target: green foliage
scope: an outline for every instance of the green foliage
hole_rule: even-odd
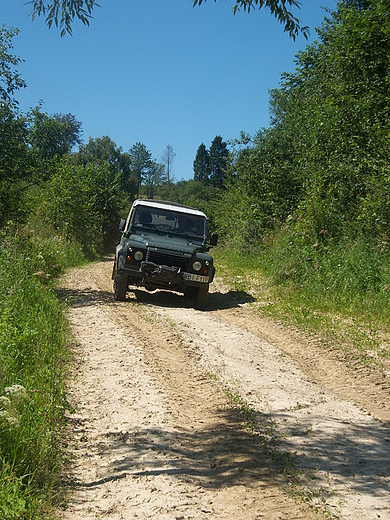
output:
[[[208,216],[208,231],[211,232],[215,231],[215,225],[214,221],[215,207],[216,202],[219,198],[220,190],[214,186],[208,185],[204,185],[202,182],[194,180],[186,181],[182,180],[171,186],[168,194],[167,185],[163,186],[158,193],[160,198],[166,199],[193,207],[202,211]]]
[[[13,49],[12,40],[20,31],[16,29],[7,29],[4,23],[0,28],[0,107],[2,107],[6,104],[13,108],[18,104],[13,97],[15,91],[21,88],[25,88],[26,84],[14,67],[20,64],[23,61],[18,57],[9,53]]]
[[[42,111],[42,103],[36,107],[28,114],[29,126],[28,141],[33,151],[38,155],[39,159],[48,160],[52,160],[55,156],[61,157],[70,153],[72,149],[76,144],[81,143],[81,122],[77,121],[74,115],[70,114],[56,114],[50,116]]]
[[[329,238],[325,243],[319,239],[314,243],[310,237],[303,235],[294,228],[285,227],[284,229],[267,237],[261,254],[263,265],[273,277],[275,283],[292,285],[299,290],[332,303],[334,311],[341,302],[344,306],[353,305],[355,301],[364,306],[365,301],[372,301],[372,296],[383,294],[386,301],[388,299],[387,288],[390,282],[388,265],[389,257],[388,244],[368,240],[363,235],[351,236],[344,236],[342,241]]]
[[[10,468],[8,464],[7,465],[3,459],[1,466],[0,473],[0,481],[1,485],[0,490],[0,516],[5,520],[18,520],[26,517],[26,501],[24,497],[23,486],[23,479],[16,476]]]
[[[193,166],[194,176],[194,180],[202,182],[204,184],[208,184],[209,180],[210,166],[210,156],[209,152],[203,142],[198,148],[194,161]]]
[[[211,184],[219,188],[223,188],[224,184],[224,177],[227,164],[227,160],[229,152],[226,142],[223,141],[221,136],[217,135],[213,140],[210,147],[209,154],[209,177]]]
[[[232,163],[229,174],[231,181],[226,186],[226,193],[221,197],[221,202],[218,206],[218,220],[230,237],[234,229],[230,226],[229,214],[232,210],[239,222],[239,230],[237,234],[237,239],[242,242],[247,242],[254,245],[261,239],[262,234],[282,222],[297,209],[303,182],[297,169],[294,165],[294,155],[295,144],[286,133],[285,129],[279,127],[268,131],[259,132],[253,144],[232,153]]]
[[[215,217],[216,227],[224,242],[237,251],[241,250],[250,253],[257,250],[259,244],[262,240],[264,229],[262,222],[263,215],[262,214],[258,199],[252,197],[243,190],[241,190],[239,185],[235,185],[223,192],[215,208]]]
[[[283,74],[280,88],[271,91],[270,106],[272,123],[270,129],[261,131],[249,146],[242,146],[231,154],[229,194],[222,197],[218,210],[218,221],[229,239],[243,243],[242,236],[255,242],[270,229],[281,226],[288,218],[290,225],[295,221],[299,232],[312,237],[312,241],[334,239],[341,240],[356,233],[380,239],[387,236],[389,224],[389,118],[390,102],[389,79],[390,40],[389,21],[390,12],[386,3],[374,0],[363,3],[350,2],[338,5],[338,10],[326,18],[319,32],[320,39],[297,54],[295,72]],[[240,215],[237,237],[232,237],[228,230],[228,218],[234,199],[237,207],[232,210]],[[246,221],[250,232],[246,232]]]
[[[0,106],[0,226],[4,224],[8,218],[17,218],[20,214],[22,209],[20,203],[25,186],[29,184],[29,177],[31,173],[31,166],[29,158],[29,153],[26,142],[27,131],[25,118],[13,110],[5,103],[1,103]]]
[[[37,207],[36,211],[42,220],[69,239],[81,244],[85,253],[92,256],[112,249],[117,241],[117,228],[122,212],[122,204],[126,198],[121,186],[121,176],[104,163],[98,166],[90,164],[84,167],[74,165],[70,159],[64,159],[57,162],[51,177],[39,190],[33,203]]]
[[[139,196],[140,190],[141,185],[144,179],[149,175],[153,168],[152,154],[146,147],[143,143],[137,142],[131,147],[129,151],[130,161],[130,168],[132,174],[136,180],[137,184],[137,197]]]
[[[80,144],[78,152],[74,156],[74,160],[77,165],[87,166],[88,164],[92,164],[98,166],[105,164],[112,170],[113,174],[120,173],[121,177],[122,187],[131,201],[137,193],[138,179],[131,170],[131,161],[130,154],[123,151],[122,147],[118,147],[115,142],[111,140],[107,135],[101,138],[89,138],[88,144]]]
[[[259,9],[263,8],[267,8],[270,12],[284,27],[284,31],[289,33],[289,36],[294,40],[301,33],[306,39],[308,38],[309,30],[307,26],[301,27],[299,19],[294,16],[290,11],[290,7],[300,8],[300,3],[295,0],[236,0],[233,10],[234,14],[242,8],[245,12],[249,12],[257,6]],[[200,5],[207,0],[193,0],[193,6]]]
[[[375,351],[378,359],[388,355],[389,310],[390,302],[389,236],[390,214],[389,128],[390,12],[388,4],[377,0],[340,3],[336,12],[328,14],[319,32],[319,39],[297,55],[295,72],[282,75],[281,87],[272,91],[270,99],[271,127],[263,130],[251,141],[244,134],[231,151],[226,176],[225,189],[215,207],[215,223],[228,252],[234,265],[251,262],[241,280],[268,277],[269,282],[262,281],[262,291],[269,299],[261,313],[289,320],[330,338],[334,345],[347,344],[361,349],[366,360],[368,351]]]
[[[28,150],[26,142],[27,129],[25,118],[21,116],[16,109],[17,103],[13,96],[17,90],[26,86],[25,82],[21,78],[15,67],[21,63],[21,59],[10,53],[12,47],[12,39],[20,32],[15,29],[7,29],[4,24],[0,28],[0,226],[2,226],[8,218],[16,218],[21,213],[20,206],[21,193],[24,188],[30,172],[30,163],[28,159]]]
[[[388,25],[389,10],[383,3],[371,0],[369,9],[363,10],[340,5],[339,10],[326,20],[320,32],[321,43],[312,45],[297,55],[297,69],[295,73],[284,75],[281,89],[272,99],[272,105],[275,115],[275,127],[292,127],[294,137],[303,143],[295,160],[305,185],[301,205],[302,216],[306,215],[308,227],[318,232],[323,228],[333,235],[343,235],[343,228],[349,228],[364,217],[361,208],[363,200],[381,197],[381,192],[374,193],[372,189],[379,186],[372,179],[376,179],[378,173],[386,170],[389,159],[388,150],[388,140],[389,84],[388,79],[390,43]]]
[[[98,6],[95,0],[52,0],[50,3],[45,0],[33,0],[26,2],[32,6],[31,16],[33,21],[36,16],[46,16],[46,23],[50,29],[54,22],[55,26],[60,28],[61,38],[67,33],[72,35],[72,24],[75,18],[77,18],[85,25],[89,25],[89,20],[92,16],[93,7]]]
[[[221,136],[216,136],[212,142],[209,151],[203,143],[199,146],[193,164],[194,180],[201,182],[206,185],[211,184],[219,189],[224,187],[225,174],[227,166],[227,162],[229,151],[226,142],[223,141]]]
[[[72,35],[72,24],[75,18],[80,19],[84,25],[89,25],[89,20],[92,16],[92,12],[95,6],[99,6],[95,0],[52,0],[49,2],[42,0],[31,0],[27,3],[32,6],[32,21],[37,16],[46,16],[46,22],[49,28],[53,25],[60,28],[62,37],[67,33]],[[249,12],[257,6],[260,8],[265,7],[269,9],[271,13],[284,27],[284,31],[289,33],[290,37],[295,40],[297,35],[302,34],[307,40],[309,32],[308,26],[301,27],[299,19],[290,12],[290,7],[300,8],[300,3],[296,0],[236,0],[233,10],[234,13],[241,8],[245,11]],[[193,6],[202,4],[204,0],[193,0]]]
[[[152,160],[150,166],[146,172],[144,176],[143,187],[143,191],[148,199],[153,199],[158,191],[159,187],[163,184],[166,179],[165,175],[164,166],[163,164],[159,163],[155,160]]]
[[[69,359],[67,326],[63,308],[51,287],[50,280],[72,262],[81,260],[81,252],[75,255],[75,247],[58,236],[41,237],[29,227],[17,228],[11,225],[0,233],[0,463],[0,515],[6,519],[43,518],[47,517],[43,506],[54,489],[56,472],[62,456],[61,437],[65,423],[64,414],[68,406],[65,393],[66,370]]]

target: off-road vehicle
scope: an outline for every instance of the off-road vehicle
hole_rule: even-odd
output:
[[[150,291],[161,289],[183,293],[189,299],[193,301],[195,308],[204,309],[208,296],[209,284],[213,281],[215,270],[212,257],[208,254],[207,237],[207,216],[197,209],[171,202],[139,199],[134,201],[126,220],[121,220],[119,227],[122,237],[116,249],[115,260],[112,276],[114,283],[114,299],[124,301],[129,286],[140,286]],[[217,235],[212,234],[209,241],[212,246],[217,244]]]

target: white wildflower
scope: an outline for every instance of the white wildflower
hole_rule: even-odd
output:
[[[8,408],[10,406],[11,402],[9,398],[4,396],[0,396],[0,408]]]
[[[22,385],[16,384],[9,387],[6,387],[4,390],[5,394],[6,394],[13,397],[20,397],[25,395],[26,394],[26,390]]]
[[[15,417],[9,416],[5,418],[6,419],[9,425],[16,428],[19,427],[19,421]]]

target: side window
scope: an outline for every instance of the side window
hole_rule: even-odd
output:
[[[131,209],[127,218],[126,223],[125,230],[123,231],[127,232],[129,230],[132,220],[134,212],[134,209]]]

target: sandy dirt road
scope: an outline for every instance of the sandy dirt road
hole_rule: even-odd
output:
[[[106,260],[68,273],[63,279],[61,293],[70,302],[69,319],[77,344],[75,348],[77,367],[69,389],[69,397],[76,411],[69,418],[69,434],[73,455],[64,481],[69,490],[69,503],[57,516],[64,520],[77,519],[302,519],[323,518],[360,519],[390,519],[390,371],[377,375],[359,367],[349,369],[321,344],[256,315],[256,302],[239,299],[217,280],[213,285],[206,312],[193,310],[181,295],[164,292],[148,293],[141,290],[129,292],[126,302],[113,302],[111,275],[112,261]]]

